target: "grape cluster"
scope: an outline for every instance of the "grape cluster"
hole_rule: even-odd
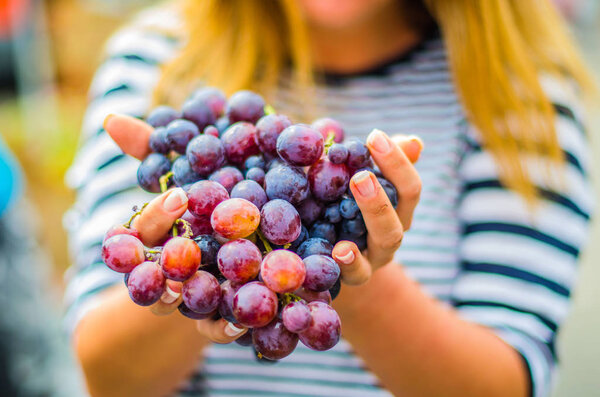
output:
[[[250,329],[237,343],[254,347],[258,358],[277,360],[291,354],[299,340],[309,348],[320,351],[332,348],[339,341],[341,330],[340,318],[330,304],[340,291],[340,268],[331,256],[334,244],[341,240],[353,241],[361,249],[366,248],[367,230],[358,206],[348,187],[351,176],[361,170],[369,170],[377,175],[393,205],[397,206],[397,195],[393,185],[384,179],[373,164],[368,148],[358,140],[344,141],[344,131],[339,122],[329,118],[318,119],[312,125],[293,124],[286,116],[274,113],[259,94],[241,90],[227,100],[220,90],[205,87],[192,95],[179,111],[167,106],[158,106],[145,119],[154,129],[149,141],[152,152],[139,166],[137,177],[141,187],[150,192],[162,192],[173,186],[182,187],[188,196],[188,210],[174,225],[169,237],[161,247],[145,248],[131,222],[114,226],[107,232],[102,249],[103,261],[113,270],[125,274],[125,280],[131,299],[139,305],[152,305],[165,291],[167,279],[183,282],[180,314],[193,319],[221,318]]]

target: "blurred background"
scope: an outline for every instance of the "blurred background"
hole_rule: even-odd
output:
[[[35,360],[23,358],[12,376],[27,378],[34,370],[36,365],[46,365],[56,373],[59,395],[80,395],[80,381],[59,324],[60,308],[64,271],[69,265],[65,234],[62,225],[62,216],[73,200],[73,193],[64,186],[64,175],[77,148],[79,129],[86,105],[86,92],[93,73],[101,59],[101,47],[112,32],[140,9],[155,2],[138,0],[0,0],[0,155],[9,161],[8,167],[23,177],[13,181],[16,187],[12,207],[2,215],[3,204],[0,199],[0,218],[12,232],[13,240],[0,236],[0,299],[16,300],[7,285],[18,291],[18,275],[5,270],[27,260],[35,271],[25,288],[32,288],[37,292],[31,296],[40,303],[34,305],[41,315],[33,318],[32,330],[43,321],[53,324],[45,329],[48,354],[54,359]],[[559,347],[562,364],[555,396],[600,396],[600,343],[596,340],[600,334],[600,288],[600,222],[596,221],[582,260],[579,284],[574,296],[574,306],[570,319],[560,334]],[[569,21],[593,71],[600,77],[600,8],[597,0],[555,0]],[[589,134],[596,156],[600,154],[600,103],[589,103]],[[16,259],[11,256],[19,243],[26,247],[29,257]],[[6,360],[0,359],[0,394],[7,395],[2,387]],[[594,170],[595,187],[600,186],[600,172]],[[0,185],[7,180],[0,161]],[[15,156],[11,159],[7,153],[6,146]],[[6,332],[0,323],[0,334]]]

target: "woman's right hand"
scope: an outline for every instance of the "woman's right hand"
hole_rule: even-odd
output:
[[[154,247],[162,241],[171,229],[174,222],[186,212],[188,201],[187,196],[182,188],[175,188],[167,191],[155,198],[147,205],[139,216],[134,219],[132,226],[139,232],[141,240],[146,247]],[[129,116],[119,115],[109,115],[104,122],[104,128],[122,150],[127,154],[142,161],[149,153],[149,136],[153,130],[151,126],[140,120]],[[198,332],[214,343],[228,343],[232,342],[244,334],[247,330],[243,328],[239,328],[224,319],[215,320],[210,319],[196,320]],[[168,280],[166,289],[159,301],[148,307],[154,314],[162,316],[168,315],[174,312],[182,301],[181,292],[183,283],[170,280]]]

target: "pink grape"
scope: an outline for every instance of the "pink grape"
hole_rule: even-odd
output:
[[[251,241],[243,239],[236,239],[228,242],[221,247],[217,255],[217,260],[219,269],[223,275],[229,280],[236,283],[245,283],[256,278],[260,269],[262,257],[260,250]]]
[[[267,325],[253,330],[253,343],[257,351],[266,358],[272,360],[278,360],[287,356],[293,352],[297,345],[298,341],[298,336],[286,329],[281,321],[276,318]]]
[[[271,252],[265,256],[260,266],[260,273],[264,283],[272,290],[278,293],[282,293],[293,292],[303,284],[306,274],[305,266],[301,258],[296,254],[290,251],[283,249],[279,249]]]
[[[327,304],[331,304],[332,300],[331,295],[329,291],[317,292],[308,290],[302,287],[297,290],[293,293],[307,302],[319,301]]]
[[[310,167],[308,174],[308,180],[311,192],[315,198],[324,202],[330,202],[335,201],[341,198],[347,190],[350,177],[349,171],[345,164],[332,164],[327,158],[323,158]]]
[[[233,312],[237,322],[246,327],[258,328],[267,325],[277,315],[278,302],[277,295],[261,282],[253,281],[242,286],[235,295],[233,301]]]
[[[268,200],[267,196],[263,188],[256,182],[252,180],[243,180],[236,184],[232,190],[230,194],[230,198],[242,198],[247,200],[251,202],[260,210],[262,207]]]
[[[322,135],[324,139],[327,139],[330,133],[334,133],[334,141],[338,143],[342,142],[344,139],[344,130],[341,124],[337,121],[333,119],[329,118],[323,118],[316,120],[312,123],[311,127],[319,131]]]
[[[189,223],[194,237],[201,235],[208,234],[212,234],[213,230],[210,221],[210,216],[196,216],[189,211],[187,211],[180,217]],[[179,230],[179,234],[183,234],[183,230]]]
[[[267,115],[261,118],[256,124],[257,132],[257,140],[259,148],[264,153],[273,156],[277,155],[276,147],[278,135],[286,128],[292,125],[292,124],[288,117],[283,115]]]
[[[199,270],[190,278],[183,283],[182,292],[183,301],[189,309],[195,312],[206,314],[210,313],[217,309],[221,299],[221,289],[217,280],[214,276],[207,272]]]
[[[252,123],[256,123],[264,114],[265,103],[263,98],[259,95],[253,92],[246,90],[241,90],[232,95],[226,105],[226,115],[232,123],[240,121],[246,121]]]
[[[242,165],[247,157],[259,154],[260,151],[256,142],[256,136],[257,132],[255,127],[253,124],[245,122],[239,122],[230,126],[223,134],[221,138],[227,159],[230,162],[237,165]]]
[[[164,275],[171,280],[179,281],[183,281],[189,278],[194,274],[201,264],[201,251],[197,244],[192,240],[184,237],[173,237],[164,245],[161,256],[161,264]]]
[[[104,242],[111,237],[117,235],[125,234],[130,235],[138,239],[140,239],[140,235],[138,231],[136,229],[124,226],[125,225],[118,224],[114,224],[116,225],[111,226],[105,234],[103,241]]]
[[[200,217],[203,216],[210,216],[217,205],[221,202],[229,199],[229,195],[226,189],[219,183],[211,181],[203,180],[192,184],[187,191],[188,199],[188,209],[193,214]]]
[[[192,94],[192,98],[201,100],[208,105],[212,112],[215,117],[220,117],[223,113],[225,108],[226,102],[226,98],[223,92],[217,88],[211,87],[203,87],[196,91]]]
[[[297,124],[286,128],[277,139],[277,152],[281,158],[290,164],[296,166],[308,166],[316,162],[322,156],[324,145],[324,140],[320,132],[302,124]]]
[[[260,230],[269,241],[275,244],[282,245],[292,242],[297,239],[301,231],[301,223],[299,214],[292,204],[284,200],[278,199],[267,202],[262,208],[260,214]]]
[[[201,98],[196,97],[192,97],[185,102],[182,107],[182,117],[187,120],[194,122],[201,131],[207,126],[212,124],[216,121],[216,117],[209,105]]]
[[[128,291],[131,298],[136,304],[143,306],[148,306],[159,300],[165,289],[166,280],[158,263],[146,261],[142,263],[134,268],[129,275],[127,283]]]
[[[224,152],[224,148],[219,138],[209,135],[203,134],[192,139],[189,143],[186,150],[186,156],[193,170],[198,174],[202,176],[207,176],[223,164],[225,160]]]
[[[137,266],[142,263],[145,259],[144,247],[140,240],[131,235],[125,234],[119,234],[109,238],[103,243],[102,250],[102,259],[107,266],[113,270],[120,273],[129,273]]]
[[[234,167],[228,166],[219,169],[214,172],[210,175],[208,179],[212,181],[220,183],[224,187],[225,187],[228,193],[230,193],[235,185],[244,179],[243,175],[240,170]]]
[[[311,255],[303,259],[306,270],[306,276],[302,287],[312,291],[321,292],[328,290],[333,287],[340,275],[340,270],[339,266],[331,257],[323,255]]]
[[[328,350],[337,344],[340,338],[341,332],[341,322],[338,315],[335,310],[328,305],[322,302],[315,301],[308,304],[311,316],[311,322],[308,328],[299,334],[300,339],[304,345],[314,350],[321,351]]]
[[[293,301],[286,305],[282,310],[282,321],[287,330],[294,333],[298,333],[304,331],[310,326],[311,320],[310,310],[306,303],[299,301]]]
[[[252,234],[258,227],[260,223],[260,213],[257,207],[247,200],[239,198],[233,198],[222,202],[215,207],[211,216],[211,224],[214,230],[222,236],[231,239],[243,238]]]

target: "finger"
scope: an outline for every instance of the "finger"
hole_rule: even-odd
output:
[[[421,181],[420,176],[407,156],[398,145],[393,144],[389,137],[382,131],[375,129],[370,134],[367,139],[367,144],[374,159],[383,174],[397,189],[399,202],[397,211],[403,226],[404,230],[408,230],[410,227],[414,210],[419,200],[421,189]]]
[[[125,153],[142,161],[150,152],[149,141],[150,134],[154,131],[153,127],[141,120],[130,116],[117,114],[109,114],[104,121],[104,128],[111,137]]]
[[[368,232],[368,259],[375,268],[385,265],[392,259],[395,252],[399,247],[403,236],[403,227],[397,214],[385,192],[374,174],[368,171],[360,171],[352,177],[350,184],[350,188],[363,216]]]
[[[166,285],[165,291],[161,297],[157,302],[150,306],[150,310],[155,314],[160,316],[167,315],[175,311],[182,301],[181,293],[182,283],[170,280],[167,280]]]
[[[335,246],[332,252],[332,256],[336,261],[340,267],[342,281],[347,284],[352,285],[360,285],[368,281],[371,276],[372,272],[371,266],[363,256],[354,242],[346,241],[340,241]]]
[[[164,193],[152,200],[143,210],[140,216],[136,217],[133,223],[133,227],[140,233],[141,240],[146,246],[151,247],[156,245],[168,232],[171,228],[174,222],[184,214],[187,209],[187,196],[182,188],[175,188]]]
[[[245,333],[247,329],[231,323],[224,319],[220,319],[216,321],[209,319],[197,320],[197,328],[200,333],[215,343],[225,344],[233,342]]]
[[[397,134],[391,137],[392,142],[393,142],[400,147],[412,164],[417,162],[424,147],[424,144],[421,139],[414,135],[409,135]]]

